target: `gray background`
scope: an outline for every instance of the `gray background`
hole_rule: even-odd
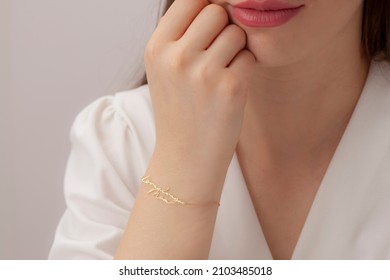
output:
[[[64,1],[42,0],[0,0],[0,179],[0,259],[46,259],[54,236],[56,226],[65,208],[63,196],[63,178],[67,157],[70,151],[69,130],[74,118],[81,109],[100,96],[114,93],[119,90],[137,86],[142,79],[142,58],[143,48],[153,29],[161,9],[159,0],[118,0],[114,1],[92,0],[70,0]]]

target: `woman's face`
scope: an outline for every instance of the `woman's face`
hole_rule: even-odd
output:
[[[244,2],[246,0],[210,0],[210,2],[223,6],[228,11],[231,21],[241,27],[246,31],[248,39],[247,48],[252,51],[262,65],[267,66],[280,66],[293,63],[306,58],[320,53],[333,52],[338,49],[345,47],[351,49],[352,45],[360,47],[361,30],[363,9],[363,4],[364,0],[280,0],[279,3],[287,4],[295,7],[303,5],[299,10],[296,15],[284,24],[273,27],[251,27],[239,21],[237,17],[233,16],[233,6]],[[267,2],[269,6],[277,2],[273,0],[268,1],[251,1],[260,3]]]

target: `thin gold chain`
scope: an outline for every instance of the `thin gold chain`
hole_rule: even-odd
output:
[[[220,206],[220,202],[211,202],[202,204],[198,204],[188,203],[183,201],[177,197],[170,193],[170,187],[164,188],[158,186],[150,180],[150,175],[146,176],[141,179],[143,183],[152,187],[152,188],[146,193],[151,195],[155,198],[164,202],[167,204],[174,204],[185,205],[198,206],[215,205]]]

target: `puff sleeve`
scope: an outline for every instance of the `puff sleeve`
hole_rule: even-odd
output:
[[[66,169],[64,185],[66,208],[58,226],[53,244],[48,259],[112,259],[125,228],[133,205],[139,184],[139,180],[147,166],[147,161],[142,154],[142,141],[136,135],[122,109],[118,104],[118,97],[112,96],[106,96],[97,100],[84,109],[77,117],[72,126],[70,135],[72,147]]]

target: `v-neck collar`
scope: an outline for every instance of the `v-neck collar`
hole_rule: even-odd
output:
[[[221,204],[218,212],[209,259],[273,259],[261,228],[258,222],[256,213],[250,197],[236,153],[235,153],[230,164],[227,174],[221,199]]]
[[[387,63],[371,62],[370,70],[363,90],[350,121],[344,133],[322,181],[293,254],[292,259],[359,259],[369,257],[360,250],[357,238],[361,230],[360,228],[364,220],[364,205],[366,196],[370,194],[370,187],[377,171],[383,159],[384,153],[389,147],[390,139],[390,131],[389,127],[390,121],[390,80],[385,80],[390,72]]]
[[[390,142],[390,130],[383,131],[384,123],[390,123],[390,102],[389,81],[385,80],[380,63],[372,62],[365,86],[348,125],[334,154],[319,188],[293,253],[292,259],[335,259],[351,258],[354,237],[360,216],[355,214],[363,200],[371,179],[381,159],[382,152],[386,149]],[[210,259],[272,259],[272,255],[257,218],[236,153],[235,153],[230,164],[226,178],[216,223],[210,255]]]

